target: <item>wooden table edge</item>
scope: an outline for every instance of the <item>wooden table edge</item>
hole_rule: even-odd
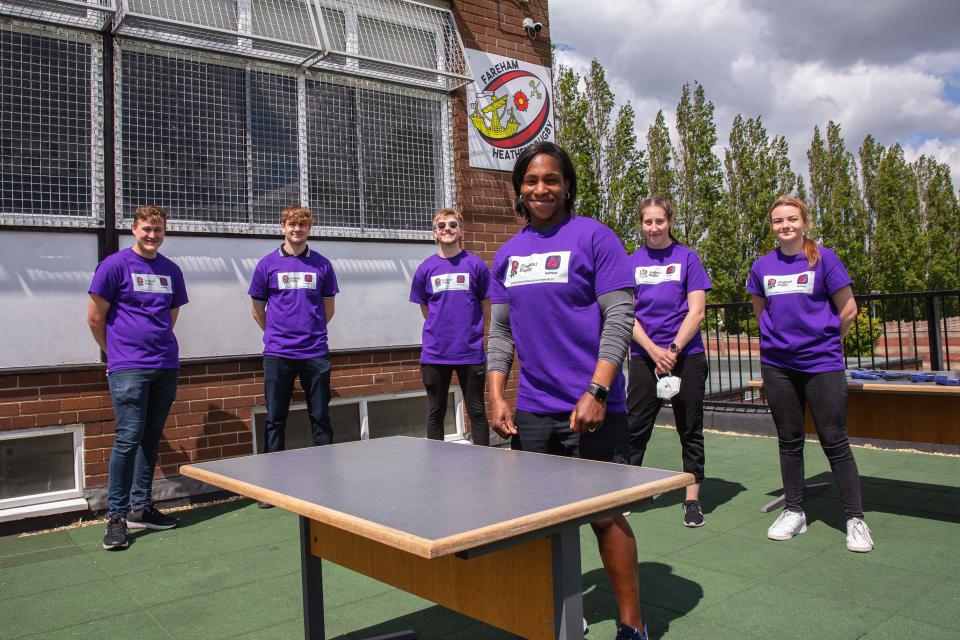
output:
[[[910,394],[951,395],[960,395],[960,386],[935,385],[915,383],[898,384],[894,383],[881,384],[873,383],[868,381],[848,380],[848,389],[852,391],[865,392],[886,392]],[[753,388],[760,388],[764,386],[762,380],[748,380],[747,386]]]
[[[696,482],[692,474],[680,472],[662,479],[521,517],[451,536],[434,540],[427,539],[279,493],[187,464],[180,467],[180,474],[253,499],[263,501],[313,520],[335,526],[375,541],[427,559],[448,555],[519,535],[644,499],[651,496],[687,486]]]

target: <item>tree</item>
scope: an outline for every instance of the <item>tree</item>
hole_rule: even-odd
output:
[[[777,136],[770,139],[760,117],[745,120],[742,115],[736,115],[731,129],[728,146],[724,153],[724,168],[725,186],[722,205],[717,211],[704,244],[704,252],[712,270],[715,298],[722,300],[747,300],[743,284],[747,279],[753,259],[773,248],[773,238],[767,215],[771,203],[780,195],[792,193],[796,186],[796,177],[790,167],[788,146],[784,138]]]
[[[839,124],[831,121],[827,124],[826,139],[821,137],[819,127],[814,127],[814,134],[808,154],[810,181],[810,211],[817,227],[813,236],[824,245],[836,252],[850,273],[854,290],[858,292],[869,292],[871,271],[866,246],[868,223],[867,213],[861,203],[856,184],[856,162],[853,156],[846,148]]]
[[[637,205],[647,191],[646,178],[646,165],[643,152],[637,148],[637,137],[634,130],[635,111],[629,102],[619,108],[607,149],[604,168],[606,199],[605,214],[602,221],[617,233],[628,251],[632,252],[639,243],[640,237],[639,226],[636,214]]]
[[[650,197],[673,199],[675,186],[675,176],[671,163],[671,145],[669,133],[662,110],[658,110],[654,122],[649,128],[647,134],[647,147],[648,169],[647,173],[648,193]]]
[[[876,175],[876,229],[872,259],[878,289],[882,292],[916,291],[922,289],[925,283],[926,243],[921,225],[920,203],[914,173],[904,157],[900,144],[895,144],[884,153]]]
[[[939,163],[935,159],[928,156],[921,156],[911,165],[916,178],[920,204],[921,225],[926,239],[926,252],[929,257],[926,263],[927,270],[925,283],[928,290],[954,289],[960,280],[960,210],[952,182],[948,165]]]
[[[717,142],[713,103],[707,100],[702,85],[694,82],[692,95],[690,85],[685,83],[677,109],[677,144],[672,151],[677,183],[675,203],[676,233],[683,243],[696,249],[702,240],[708,224],[712,221],[721,200],[722,174],[720,163],[712,150]]]

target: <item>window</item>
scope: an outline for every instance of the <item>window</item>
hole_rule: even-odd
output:
[[[171,229],[274,233],[280,209],[304,203],[313,210],[318,234],[366,237],[429,238],[429,223],[436,210],[453,202],[448,95],[307,71],[294,72],[262,63],[239,62],[125,42],[118,44],[119,73],[117,174],[120,191],[117,226],[126,227],[138,205],[151,202],[167,209]]]
[[[102,216],[102,196],[101,115],[102,101],[100,84],[94,81],[93,69],[100,68],[99,47],[87,35],[72,35],[63,29],[18,28],[8,23],[0,23],[0,122],[0,222],[11,224],[64,224],[76,226],[93,226]]]
[[[41,504],[82,497],[83,481],[82,431],[79,425],[64,427],[54,427],[20,431],[0,432],[0,491],[0,510]]]

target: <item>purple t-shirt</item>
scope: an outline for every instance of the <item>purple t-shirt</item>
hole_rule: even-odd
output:
[[[252,298],[266,303],[266,328],[263,339],[265,355],[302,360],[329,355],[327,335],[327,320],[323,303],[324,298],[335,296],[339,291],[333,267],[327,258],[308,248],[298,256],[287,254],[282,246],[263,257],[256,266],[248,291]]]
[[[528,225],[502,246],[494,261],[491,301],[496,304],[508,303],[511,327],[521,368],[517,405],[518,410],[536,413],[570,412],[590,384],[598,359],[602,321],[598,296],[615,290],[632,288],[633,282],[625,251],[620,241],[609,228],[590,218],[572,216],[562,222],[542,232]],[[623,373],[617,375],[607,400],[607,412],[620,413],[626,411]]]
[[[687,296],[690,291],[708,291],[713,288],[697,254],[692,250],[675,242],[664,249],[652,249],[642,245],[629,259],[635,282],[634,308],[636,317],[647,336],[658,346],[667,348],[675,338],[689,310]],[[680,354],[704,353],[704,347],[699,330],[684,347]],[[645,350],[632,340],[631,355],[638,357],[647,355]]]
[[[428,305],[429,312],[422,333],[422,349],[420,363],[425,364],[479,364],[485,362],[483,350],[483,324],[482,301],[489,297],[490,270],[484,261],[467,251],[463,251],[449,259],[434,254],[420,264],[413,277],[409,298],[411,302]]]
[[[845,368],[841,343],[839,313],[830,297],[835,293],[852,282],[843,264],[832,250],[820,246],[820,259],[811,269],[803,253],[793,256],[784,255],[778,248],[759,258],[753,263],[747,285],[749,293],[766,298],[766,306],[760,317],[760,330],[761,362],[781,368],[813,373],[839,371]]]
[[[182,271],[173,261],[159,254],[153,259],[145,259],[129,247],[109,256],[98,265],[88,292],[104,299],[111,305],[106,318],[107,372],[129,369],[180,369],[178,342],[174,334],[170,310],[188,303],[188,298]]]

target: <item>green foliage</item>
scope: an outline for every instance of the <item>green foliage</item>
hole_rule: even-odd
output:
[[[675,175],[671,163],[671,143],[669,133],[662,110],[658,110],[653,124],[649,127],[647,135],[648,181],[649,197],[672,199],[675,186]]]
[[[881,329],[878,322],[870,320],[867,314],[862,313],[857,316],[855,323],[844,338],[844,350],[847,357],[858,356],[868,356],[872,355],[881,335]]]
[[[920,202],[912,169],[904,158],[902,148],[898,143],[886,151],[877,171],[876,200],[876,221],[872,260],[877,288],[884,292],[920,291],[925,283],[925,267],[927,252],[922,233],[920,213]]]
[[[703,86],[694,81],[692,94],[690,84],[684,85],[676,111],[677,129],[677,141],[672,153],[676,179],[676,193],[674,198],[675,220],[674,232],[681,242],[697,250],[706,230],[706,225],[712,222],[721,201],[722,183],[722,169],[713,149],[717,142],[713,103],[706,99]]]
[[[921,223],[927,242],[927,269],[925,287],[930,290],[938,290],[956,288],[960,282],[960,209],[951,179],[949,166],[927,156],[922,156],[911,165],[917,180],[921,209]]]

